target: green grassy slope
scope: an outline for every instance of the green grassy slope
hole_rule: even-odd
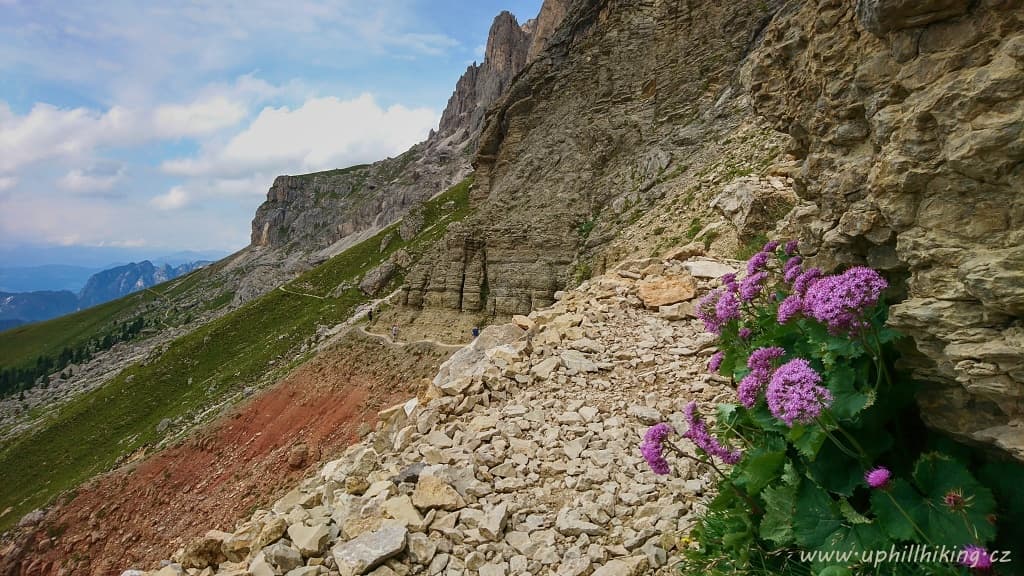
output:
[[[102,332],[117,321],[126,319],[140,306],[154,299],[155,295],[145,290],[95,307],[43,322],[20,326],[0,333],[0,366],[16,367],[34,363],[39,355],[56,355],[66,346],[73,346],[84,342]]]
[[[47,321],[20,326],[0,333],[0,367],[20,367],[33,364],[40,355],[56,356],[63,348],[79,346],[111,329],[119,322],[130,320],[140,315],[146,316],[152,323],[157,324],[165,317],[164,305],[168,300],[173,301],[176,296],[181,296],[207,279],[221,266],[215,264],[192,272],[184,276],[103,304]]]
[[[133,365],[105,386],[65,404],[40,427],[10,445],[0,448],[0,511],[11,510],[0,517],[0,531],[7,529],[25,513],[46,503],[56,495],[111,467],[119,457],[161,439],[155,428],[162,419],[194,414],[250,386],[271,382],[307,357],[300,349],[315,334],[316,326],[342,322],[365,297],[354,287],[344,291],[339,297],[329,296],[343,281],[354,285],[363,274],[385,260],[394,251],[404,248],[417,255],[443,234],[449,224],[469,214],[468,190],[470,183],[468,179],[427,203],[425,229],[410,241],[393,240],[382,254],[379,250],[382,239],[396,230],[396,224],[315,268],[285,286],[286,291],[278,289],[174,341],[160,358],[146,365]]]

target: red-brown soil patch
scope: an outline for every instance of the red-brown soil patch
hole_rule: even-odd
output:
[[[425,346],[396,348],[366,336],[352,335],[335,348],[325,352],[229,414],[195,432],[187,441],[150,456],[137,464],[108,473],[81,487],[71,501],[54,507],[39,530],[23,535],[0,551],[0,572],[20,576],[53,575],[117,575],[127,568],[152,569],[185,542],[214,528],[232,532],[237,521],[247,519],[256,508],[267,506],[358,439],[359,425],[374,422],[378,410],[414,396],[425,378],[432,375],[448,353]],[[303,463],[289,453],[300,443],[309,448]]]

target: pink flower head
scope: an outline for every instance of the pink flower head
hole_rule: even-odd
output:
[[[689,428],[682,436],[689,439],[699,448],[712,457],[717,457],[727,464],[736,464],[740,459],[742,454],[741,450],[730,450],[723,446],[709,433],[705,424],[696,412],[696,402],[691,402],[685,407],[684,412]]]
[[[748,327],[743,327],[738,330],[738,335],[741,339],[745,340],[749,339],[752,335],[752,330]]]
[[[804,312],[809,316],[827,325],[830,332],[835,334],[856,332],[867,325],[864,316],[868,308],[876,304],[882,292],[888,285],[885,279],[875,270],[865,267],[854,267],[839,275],[825,277],[817,281],[807,289],[804,299]]]
[[[772,361],[782,357],[785,353],[784,349],[776,347],[760,348],[752,352],[748,358],[747,364],[751,371],[740,382],[737,388],[737,395],[742,405],[749,409],[755,405],[762,387],[770,381],[773,370]]]
[[[780,366],[772,376],[766,391],[766,396],[771,413],[792,428],[794,422],[808,423],[814,420],[823,410],[831,405],[833,398],[831,393],[827,388],[820,386],[821,378],[805,359],[796,358]]]
[[[711,291],[699,300],[697,305],[696,314],[703,322],[707,331],[718,334],[729,321],[740,318],[740,302],[733,291],[723,287]]]
[[[986,571],[992,568],[992,558],[988,551],[983,547],[975,545],[967,545],[959,555],[958,560],[961,565],[966,566],[979,571]]]
[[[821,270],[817,268],[811,268],[804,271],[793,281],[793,293],[802,296],[823,274]]]
[[[723,351],[719,351],[712,355],[708,363],[707,368],[709,372],[717,372],[721,365],[725,355]]]
[[[770,253],[776,251],[781,242],[772,240],[774,241],[770,241],[763,246],[762,251]]]
[[[736,281],[736,273],[727,273],[721,277],[722,286],[723,285],[731,291],[736,292],[738,289],[738,285]]]
[[[891,473],[889,469],[880,466],[866,472],[864,477],[868,486],[874,489],[885,489],[888,485],[891,479]]]
[[[664,448],[663,444],[668,435],[675,432],[672,426],[666,423],[659,423],[649,428],[645,435],[640,447],[641,453],[653,472],[658,475],[666,475],[670,473],[671,468],[664,456]]]
[[[779,306],[777,313],[777,319],[780,324],[784,324],[793,318],[801,312],[803,305],[801,298],[797,294],[793,294],[786,297]]]
[[[762,290],[764,281],[768,276],[768,272],[762,271],[748,276],[740,283],[738,291],[742,300],[748,302],[754,299]]]
[[[748,260],[747,267],[747,274],[752,275],[764,269],[771,255],[769,252],[762,251],[755,254]]]
[[[798,240],[794,239],[786,242],[784,247],[784,251],[786,255],[792,255],[796,253],[798,249]]]

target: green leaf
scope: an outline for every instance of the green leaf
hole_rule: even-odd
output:
[[[737,411],[738,405],[727,403],[720,403],[716,405],[717,423],[722,424],[735,425],[737,417]]]
[[[888,491],[877,490],[873,491],[871,497],[871,503],[872,509],[880,525],[887,534],[894,539],[921,542],[921,538],[915,529],[912,521],[921,527],[924,523],[927,513],[927,504],[920,494],[907,482],[902,479],[896,479],[891,481]]]
[[[739,486],[745,486],[749,494],[756,495],[766,486],[779,476],[780,469],[785,459],[785,442],[777,436],[771,435],[766,438],[768,446],[760,446],[747,452],[744,458],[738,466],[739,473],[735,481]]]
[[[853,359],[861,356],[864,352],[864,347],[859,341],[850,339],[845,337],[831,336],[827,338],[825,347],[831,357]]]
[[[831,534],[839,528],[841,521],[835,510],[836,506],[833,500],[823,489],[811,482],[805,481],[799,486],[796,507],[796,513],[794,519],[794,535],[796,542],[802,546],[810,548],[819,548]]]
[[[808,464],[807,469],[814,479],[823,487],[831,492],[845,496],[852,496],[854,491],[863,481],[862,476],[855,472],[860,468],[860,463],[843,452],[831,441],[826,441],[822,447],[816,459]]]
[[[996,511],[996,502],[990,490],[978,482],[962,463],[944,454],[931,453],[922,455],[915,466],[914,478],[926,497],[928,505],[927,529],[937,543],[964,544],[978,540],[989,541],[995,537],[995,527],[987,518]],[[967,500],[966,510],[953,511],[944,504],[945,495],[956,491]]]
[[[837,366],[829,373],[826,384],[833,396],[833,402],[830,410],[835,417],[840,420],[850,420],[869,404],[869,396],[857,389],[858,372],[848,365]]]
[[[848,564],[852,561],[857,561],[863,553],[888,548],[892,543],[880,529],[877,525],[869,523],[842,527],[831,534],[824,545],[819,549],[825,551],[835,551],[837,554],[832,561],[838,564]]]
[[[903,337],[901,333],[888,327],[882,327],[877,332],[877,338],[880,343],[885,344],[896,341]]]
[[[846,498],[841,498],[839,501],[839,510],[844,519],[853,524],[867,524],[872,523],[870,519],[857,512],[852,506]]]
[[[816,425],[805,425],[797,423],[788,431],[787,438],[800,453],[801,455],[813,462],[827,437],[824,431]]]
[[[781,546],[793,543],[793,519],[795,514],[797,489],[799,485],[784,483],[766,488],[761,494],[765,502],[765,514],[760,523],[759,531],[761,538],[772,541]]]

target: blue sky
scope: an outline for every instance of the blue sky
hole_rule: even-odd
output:
[[[537,15],[542,0],[309,0],[183,1],[143,3],[125,0],[50,2],[43,0],[0,0],[0,262],[22,245],[127,248],[165,252],[169,250],[238,249],[247,243],[251,218],[275,175],[302,173],[371,161],[400,153],[434,128],[458,77],[472,61],[481,59],[489,25],[498,11],[509,10],[522,22]]]

